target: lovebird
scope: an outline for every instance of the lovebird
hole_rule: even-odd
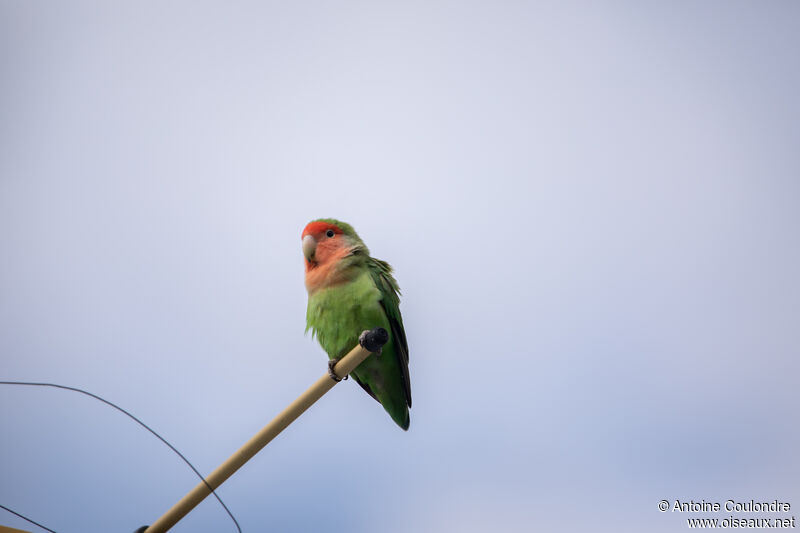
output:
[[[359,343],[359,335],[365,330],[382,327],[389,333],[389,339],[380,353],[371,355],[351,373],[355,381],[371,396],[381,404],[391,417],[402,429],[407,430],[410,424],[409,411],[411,404],[408,346],[399,307],[399,288],[388,263],[370,256],[368,248],[349,224],[328,218],[311,221],[302,232],[302,249],[305,260],[305,284],[308,294],[306,321],[306,332],[311,331],[329,357],[329,370],[332,374],[333,365]]]

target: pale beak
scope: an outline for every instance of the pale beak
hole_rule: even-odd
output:
[[[313,261],[317,243],[313,236],[307,234],[302,241],[302,247],[303,253],[305,257],[308,261]]]

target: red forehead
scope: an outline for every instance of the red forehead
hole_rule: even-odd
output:
[[[316,221],[308,224],[305,228],[301,236],[301,238],[307,235],[319,234],[328,230],[332,230],[339,235],[342,231],[338,226],[322,221]]]

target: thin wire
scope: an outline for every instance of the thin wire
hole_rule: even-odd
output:
[[[10,381],[0,381],[0,385],[16,385],[33,386],[50,387],[77,392],[89,396],[106,404],[116,409],[129,417],[143,427],[160,440],[184,461],[202,481],[219,502],[234,523],[239,533],[242,531],[237,521],[231,512],[207,481],[185,456],[156,432],[139,419],[124,409],[109,401],[99,396],[87,391],[78,388],[49,383]],[[17,514],[2,506],[1,507],[15,514]],[[27,520],[27,518],[18,515]],[[39,525],[32,521],[30,522]],[[45,529],[49,531],[53,530]]]
[[[1,508],[21,518],[26,521],[39,527],[47,531],[52,533],[56,533],[54,530],[50,529],[19,513],[0,504],[0,508]]]

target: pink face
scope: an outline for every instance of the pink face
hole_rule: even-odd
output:
[[[347,245],[342,237],[343,233],[341,229],[335,225],[320,221],[308,223],[301,236],[303,252],[305,257],[306,271],[319,265],[324,265],[336,260],[346,253],[347,249]]]

